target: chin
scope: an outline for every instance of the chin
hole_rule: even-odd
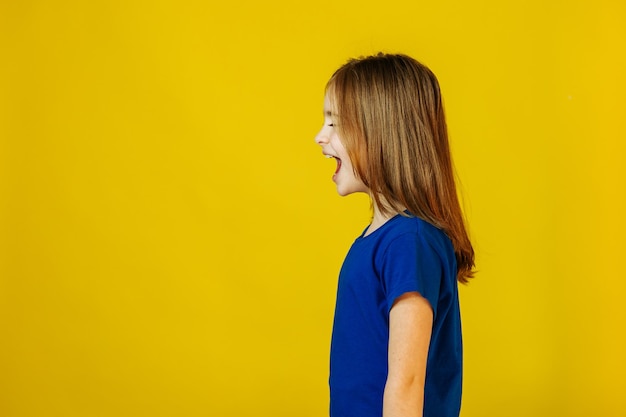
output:
[[[337,192],[340,196],[344,197],[355,193],[362,192],[361,190],[357,189],[347,188],[337,187]]]
[[[347,178],[337,178],[335,180],[337,192],[340,196],[346,196],[351,194],[358,193],[362,192],[367,193],[368,191],[367,187],[361,182],[355,179],[351,178],[345,179]]]

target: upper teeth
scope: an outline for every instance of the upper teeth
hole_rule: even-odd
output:
[[[326,158],[333,158],[333,156],[331,155],[325,155]]]

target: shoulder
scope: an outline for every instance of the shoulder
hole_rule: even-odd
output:
[[[387,300],[387,306],[390,310],[396,299],[407,292],[417,292],[428,301],[436,314],[443,279],[447,280],[453,268],[454,251],[450,252],[446,244],[447,236],[443,232],[427,222],[417,217],[403,217],[394,221],[393,230],[389,230],[375,262]]]
[[[450,240],[444,232],[428,222],[418,217],[412,216],[398,216],[388,229],[386,234],[381,238],[381,247],[386,253],[395,249],[407,249],[413,246],[433,250],[443,255],[451,251],[453,252],[453,248]]]

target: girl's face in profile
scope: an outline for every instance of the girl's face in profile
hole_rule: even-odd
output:
[[[322,128],[315,138],[316,143],[322,147],[323,154],[328,158],[334,158],[336,162],[336,168],[332,178],[336,184],[338,195],[345,196],[357,192],[366,192],[370,191],[356,175],[347,152],[336,130],[337,116],[337,112],[332,108],[330,100],[327,93],[324,103],[324,124]]]

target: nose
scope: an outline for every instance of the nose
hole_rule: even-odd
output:
[[[315,137],[315,143],[319,144],[317,145],[322,145],[327,144],[329,143],[329,139],[327,133],[323,131],[325,130],[322,128],[317,134]]]

